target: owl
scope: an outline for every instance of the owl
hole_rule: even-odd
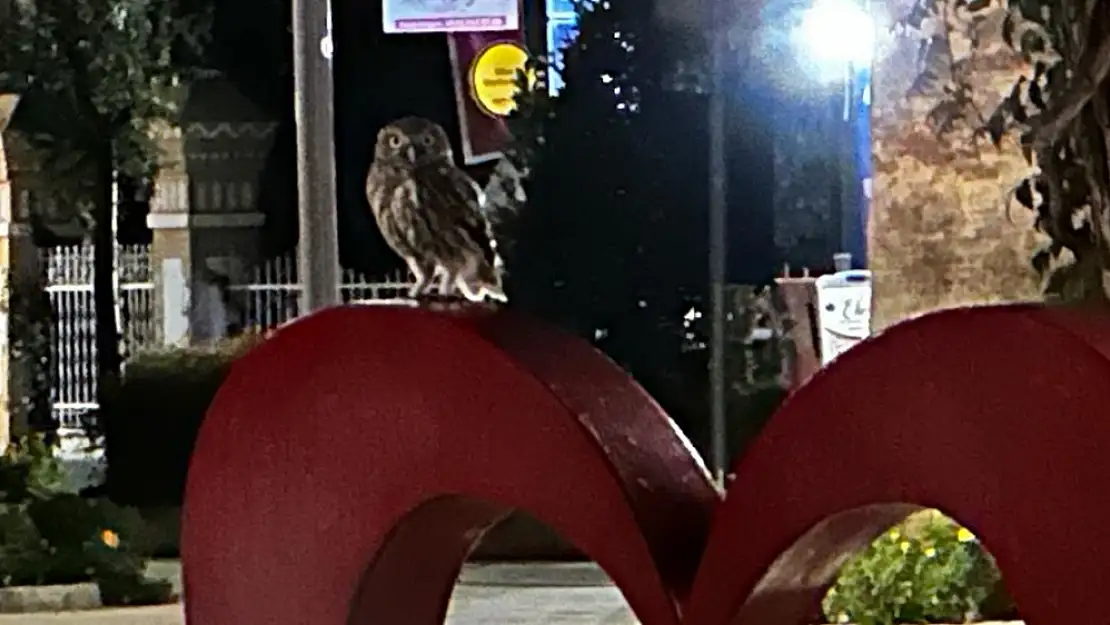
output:
[[[367,196],[377,224],[386,242],[407,264],[416,280],[409,294],[415,298],[425,295],[438,275],[441,294],[453,298],[457,288],[468,301],[506,300],[502,285],[503,266],[485,209],[485,194],[471,177],[455,165],[447,134],[438,124],[422,118],[406,117],[386,125],[378,135],[366,185]]]

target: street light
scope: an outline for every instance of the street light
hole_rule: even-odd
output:
[[[727,320],[726,281],[728,202],[726,151],[725,141],[727,73],[729,64],[737,62],[737,57],[730,52],[730,35],[737,35],[738,40],[753,37],[761,25],[744,10],[737,12],[738,0],[710,0],[706,32],[711,64],[711,87],[709,97],[709,266],[711,331],[709,344],[711,461],[714,476],[723,486],[728,466],[725,353]],[[815,70],[814,78],[825,84],[843,81],[847,90],[845,120],[851,123],[854,108],[851,103],[854,68],[870,67],[875,41],[875,26],[863,0],[814,0],[814,4],[802,12],[798,25],[789,36],[797,50],[799,59]],[[845,147],[849,152],[841,172],[845,178],[842,188],[841,205],[848,211],[857,183],[852,178],[853,145],[849,131]],[[842,218],[842,244],[856,236],[848,220]],[[739,55],[739,62],[749,68],[754,67],[748,51]]]
[[[845,74],[855,68],[870,67],[874,53],[875,41],[875,26],[873,18],[865,6],[855,0],[815,0],[813,5],[802,13],[800,22],[792,34],[793,42],[808,65],[816,70],[816,78],[824,82],[833,82],[844,78]]]
[[[728,242],[726,232],[728,217],[728,196],[727,157],[725,141],[726,117],[726,80],[729,51],[729,32],[730,0],[712,0],[707,32],[710,55],[711,83],[708,106],[709,150],[708,159],[709,168],[708,261],[710,312],[709,370],[710,404],[711,466],[714,478],[720,487],[724,489],[730,460],[727,444],[727,385],[725,362],[727,320],[726,291]]]
[[[834,105],[832,122],[833,144],[838,147],[837,172],[839,179],[839,196],[832,200],[840,206],[838,270],[866,265],[866,195],[862,187],[861,174],[867,176],[870,169],[864,159],[870,159],[869,107],[870,73],[876,46],[876,25],[866,0],[813,0],[813,4],[803,12],[790,36],[801,66],[821,85],[842,84],[841,106]]]

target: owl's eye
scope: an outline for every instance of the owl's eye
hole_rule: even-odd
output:
[[[433,146],[435,142],[435,138],[429,134],[425,134],[427,135],[422,136],[422,145],[429,147]]]
[[[392,148],[397,148],[401,146],[402,142],[402,138],[398,135],[392,135],[387,139],[388,145]]]

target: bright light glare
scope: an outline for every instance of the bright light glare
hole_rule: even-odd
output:
[[[875,26],[872,18],[865,9],[853,0],[814,0],[814,4],[803,14],[801,23],[794,33],[795,44],[804,52],[810,62],[816,64],[822,75],[833,78],[843,76],[849,63],[857,67],[869,66],[873,57],[875,42]]]

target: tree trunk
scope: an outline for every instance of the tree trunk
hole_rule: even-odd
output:
[[[116,309],[116,293],[113,275],[114,269],[115,240],[113,222],[114,217],[113,154],[110,146],[106,146],[98,161],[93,202],[95,222],[93,233],[93,287],[97,376],[97,400],[102,413],[111,405],[119,390],[121,374],[121,361]]]

